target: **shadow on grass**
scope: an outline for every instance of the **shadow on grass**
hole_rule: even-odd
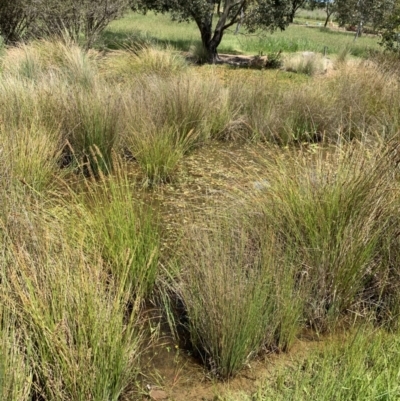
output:
[[[98,41],[97,46],[105,49],[114,50],[119,50],[131,45],[156,45],[163,47],[171,46],[181,51],[189,51],[190,47],[194,44],[192,40],[184,39],[174,39],[170,40],[157,38],[156,36],[151,35],[147,32],[139,31],[126,32],[120,31],[114,31],[106,30],[101,36]]]

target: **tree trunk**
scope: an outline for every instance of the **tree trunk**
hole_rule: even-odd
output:
[[[217,48],[221,41],[222,37],[222,31],[218,36],[217,29],[213,36],[212,27],[212,14],[209,19],[205,21],[199,21],[197,24],[201,34],[201,38],[203,47],[207,54],[207,58],[208,62],[213,64],[217,61],[218,57]]]
[[[330,14],[327,13],[327,15],[324,25],[324,27],[327,27],[328,24],[330,19]]]
[[[208,62],[215,63],[218,59],[217,49],[221,42],[225,30],[229,27],[238,22],[241,13],[245,2],[243,0],[237,4],[232,1],[226,1],[224,4],[224,8],[220,15],[216,26],[213,33],[212,21],[213,23],[213,13],[209,14],[206,19],[196,20],[196,16],[193,16],[200,31],[202,40],[203,47],[207,53]],[[229,14],[232,9],[232,5],[236,7],[235,15],[228,20]]]
[[[209,48],[207,49],[209,56],[209,61],[214,64],[215,64],[218,59],[218,54],[217,49],[222,39],[222,32],[218,32],[216,31],[213,36],[210,42],[209,43]]]
[[[288,16],[289,22],[289,23],[293,23],[294,22],[294,18],[297,10],[295,10],[293,9]]]
[[[333,14],[333,10],[332,7],[329,2],[326,2],[325,11],[327,16],[325,22],[324,27],[327,27],[329,21],[332,14]]]
[[[211,39],[207,39],[212,35],[208,35],[208,33],[203,34],[205,35],[202,34],[202,43],[203,47],[207,54],[207,58],[208,62],[214,64],[217,62],[218,58],[218,54],[217,50],[219,43],[220,45],[220,40],[215,40],[215,36]]]
[[[207,58],[208,62],[213,63],[215,63],[217,59],[217,50],[216,52],[217,47],[212,39],[212,24],[210,23],[204,23],[204,22],[199,25],[198,26],[201,34],[201,38],[203,47],[207,54]]]

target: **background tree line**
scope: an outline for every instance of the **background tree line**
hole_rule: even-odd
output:
[[[0,33],[6,43],[13,43],[35,37],[45,37],[51,35],[66,36],[82,43],[88,48],[92,46],[97,37],[111,21],[121,17],[129,10],[145,13],[150,10],[163,13],[169,12],[172,18],[178,22],[194,20],[199,30],[203,46],[208,55],[209,62],[215,61],[218,47],[223,37],[225,30],[239,23],[244,26],[251,32],[261,29],[273,31],[277,29],[285,29],[294,19],[296,12],[301,8],[324,8],[327,15],[325,26],[333,15],[341,26],[349,25],[357,28],[358,34],[362,34],[364,27],[369,24],[375,30],[382,32],[382,42],[388,49],[399,52],[400,32],[400,0],[193,0],[189,1],[185,0],[0,0]]]
[[[317,7],[325,9],[329,19],[334,14],[340,26],[351,26],[360,27],[362,32],[362,28],[367,24],[376,30],[382,29],[385,25],[389,16],[394,10],[398,0],[309,0],[303,5],[313,9]]]

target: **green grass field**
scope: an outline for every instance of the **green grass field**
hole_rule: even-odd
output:
[[[354,34],[341,31],[335,31],[322,28],[317,25],[320,21],[311,21],[309,27],[304,26],[292,25],[282,32],[278,31],[272,34],[266,33],[248,34],[242,29],[238,35],[234,35],[234,27],[226,33],[219,48],[220,53],[246,54],[255,55],[261,53],[265,54],[278,51],[289,52],[306,51],[323,52],[326,46],[328,54],[336,54],[350,45],[355,56],[367,56],[370,50],[379,50],[378,37],[361,37],[353,44]],[[118,46],[122,43],[139,38],[159,43],[165,45],[169,44],[183,51],[188,51],[192,45],[200,41],[198,30],[194,23],[177,23],[172,21],[168,15],[155,15],[151,13],[145,16],[138,14],[130,13],[122,19],[114,22],[109,26],[104,34],[103,39],[108,46]]]

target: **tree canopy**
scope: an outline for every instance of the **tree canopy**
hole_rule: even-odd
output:
[[[293,23],[296,12],[306,4],[307,0],[291,0],[291,11],[289,15],[289,22],[292,23]]]
[[[386,11],[385,17],[380,27],[382,30],[382,39],[381,44],[385,46],[387,50],[389,50],[400,54],[400,1],[396,0],[392,6],[392,8]]]
[[[374,29],[381,27],[387,17],[388,12],[392,9],[396,0],[334,0],[337,4],[337,18],[340,25],[352,25],[357,26],[360,34],[364,25],[368,24],[372,25]]]
[[[215,62],[217,55],[217,49],[221,42],[224,32],[229,28],[239,22],[247,28],[251,33],[259,29],[266,29],[272,31],[278,28],[283,30],[288,25],[290,14],[292,10],[292,0],[178,0],[132,0],[132,9],[151,10],[162,12],[170,11],[173,19],[179,21],[194,20],[199,29],[203,46],[207,53],[210,62]],[[214,18],[216,9],[218,9],[217,18]]]

